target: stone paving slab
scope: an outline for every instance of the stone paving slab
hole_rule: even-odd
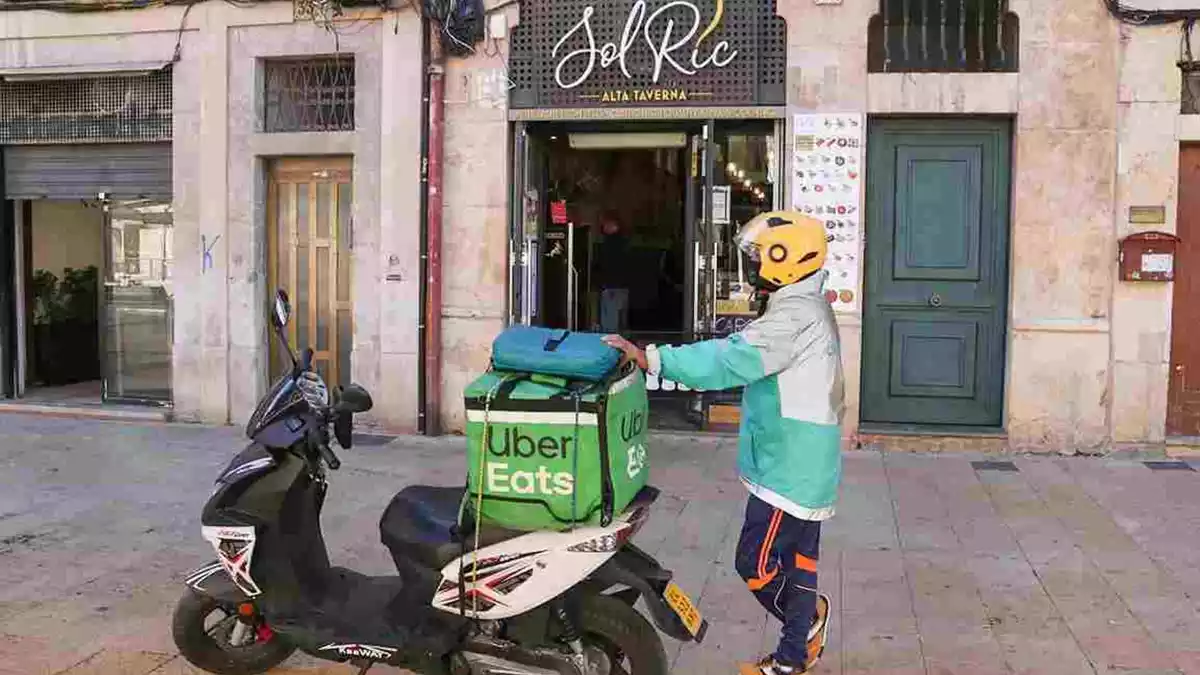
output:
[[[1019,471],[977,471],[970,462],[978,455],[848,452],[839,514],[824,527],[820,582],[835,604],[829,648],[818,672],[842,675],[1200,674],[1200,472],[1152,471],[1135,458],[1008,457]],[[177,656],[169,636],[169,617],[185,573],[211,556],[198,534],[198,512],[217,472],[244,442],[236,429],[119,423],[0,414],[0,675],[191,675],[198,672]],[[637,543],[674,571],[712,621],[704,646],[667,644],[675,673],[732,673],[735,661],[772,649],[778,628],[744,588],[731,566],[746,497],[734,474],[735,441],[728,437],[692,438],[672,435],[653,438],[653,481],[664,493]],[[391,573],[390,558],[378,542],[377,519],[392,494],[408,483],[455,484],[463,481],[463,440],[408,438],[343,453],[343,469],[334,474],[324,522],[333,561],[371,574]],[[297,657],[276,672],[294,675],[350,675],[354,669]]]

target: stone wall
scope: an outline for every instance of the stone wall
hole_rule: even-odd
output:
[[[0,68],[170,59],[179,40],[182,58],[175,66],[176,305],[175,400],[179,418],[215,422],[242,422],[265,383],[266,326],[260,310],[267,293],[263,271],[263,161],[270,156],[349,153],[355,156],[355,311],[354,378],[376,393],[377,408],[367,421],[395,430],[415,429],[419,322],[420,26],[415,14],[359,10],[338,36],[292,19],[290,3],[268,3],[246,9],[213,2],[196,5],[185,19],[183,7],[77,15],[30,12],[0,12]],[[1200,122],[1179,115],[1178,27],[1121,27],[1095,0],[1009,0],[1020,21],[1020,73],[1010,74],[867,74],[867,25],[880,0],[845,0],[839,5],[817,5],[809,0],[779,0],[780,12],[788,21],[788,111],[861,111],[871,114],[997,114],[1015,117],[1010,301],[1006,407],[1007,446],[1022,449],[1090,448],[1163,441],[1171,302],[1168,286],[1116,282],[1117,239],[1133,231],[1125,216],[1132,205],[1165,205],[1168,231],[1174,230],[1178,143],[1200,138]],[[506,40],[488,41],[468,58],[451,58],[446,67],[445,201],[442,422],[452,432],[464,425],[460,392],[469,379],[486,367],[490,340],[503,325],[508,295],[508,211],[512,140],[507,119]],[[358,62],[358,130],[343,134],[263,134],[258,126],[259,59],[267,56],[328,53],[353,50]],[[858,411],[861,315],[840,315],[848,380],[847,434],[854,435]],[[201,269],[202,249],[216,240],[212,269]],[[519,21],[517,6],[504,5],[511,26]]]
[[[1174,232],[1176,222],[1179,143],[1186,138],[1181,127],[1188,119],[1180,115],[1180,72],[1175,64],[1179,57],[1180,34],[1178,26],[1134,27],[1120,26],[1121,67],[1117,95],[1119,151],[1116,176],[1115,235],[1122,238],[1141,228]],[[1132,284],[1116,282],[1112,310],[1114,376],[1111,419],[1113,440],[1116,444],[1158,443],[1164,440],[1169,374],[1170,320],[1173,288],[1162,284]],[[1165,205],[1166,221],[1163,225],[1135,226],[1128,223],[1128,207],[1140,205]]]
[[[178,43],[180,59],[174,64],[175,328],[173,380],[175,416],[181,420],[243,424],[266,387],[268,332],[264,313],[269,292],[265,272],[265,164],[271,157],[353,155],[354,249],[352,292],[354,303],[353,378],[375,393],[376,408],[363,422],[406,431],[416,426],[421,83],[419,18],[410,11],[382,15],[376,10],[350,10],[333,32],[310,22],[294,22],[291,3],[273,2],[247,7],[209,1],[191,8],[175,7],[99,13],[0,12],[0,67],[9,68],[170,61]],[[342,133],[268,134],[261,131],[261,73],[263,58],[331,54],[339,51],[356,55],[356,130]],[[213,263],[204,266],[206,250]]]
[[[444,215],[442,341],[443,374],[440,419],[444,430],[460,431],[466,423],[461,391],[489,365],[491,339],[503,328],[508,295],[508,213],[510,161],[510,138],[507,111],[507,40],[481,44],[471,57],[450,59],[446,66],[445,211]],[[516,7],[506,9],[511,25],[517,24]]]
[[[1124,217],[1130,204],[1166,204],[1169,229],[1173,229],[1178,115],[1177,27],[1124,28],[1108,15],[1102,3],[1083,0],[1011,0],[1009,8],[1020,20],[1020,73],[1010,74],[867,74],[867,25],[880,0],[845,0],[839,5],[780,1],[780,12],[788,21],[788,112],[849,110],[876,114],[1001,114],[1015,117],[1006,415],[1007,447],[1018,449],[1092,449],[1125,442],[1160,442],[1165,414],[1170,304],[1170,288],[1118,285],[1115,264],[1118,238],[1131,231]],[[502,114],[476,105],[455,113],[477,128],[450,133],[467,137],[473,147],[454,152],[454,160],[474,177],[472,202],[499,200],[478,215],[484,236],[448,254],[448,263],[474,285],[505,279],[497,260],[469,269],[503,228],[502,194],[491,185],[508,170],[495,134],[487,144],[477,144],[483,121],[498,123]],[[490,301],[498,311],[504,298],[480,289],[456,288],[456,301],[447,303],[447,316],[472,332],[447,331],[447,393],[458,391],[467,376],[485,364],[487,344],[501,320],[479,308]],[[858,415],[860,314],[840,315],[848,380],[847,434],[854,435]],[[459,402],[447,398],[442,409],[452,429],[461,422]],[[485,60],[477,57],[454,68],[475,69]]]

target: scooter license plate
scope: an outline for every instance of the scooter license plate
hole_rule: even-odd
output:
[[[675,582],[670,582],[664,591],[664,598],[668,605],[679,617],[688,631],[694,636],[698,635],[703,624],[703,618],[699,610],[685,592]]]

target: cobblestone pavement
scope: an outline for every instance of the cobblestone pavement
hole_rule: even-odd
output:
[[[822,673],[912,675],[1028,673],[1174,673],[1200,673],[1200,472],[1150,467],[1131,458],[1016,457],[1016,472],[976,467],[967,455],[849,453],[840,512],[825,530],[820,583],[834,597],[836,616]],[[211,557],[198,535],[198,511],[217,472],[241,443],[237,430],[181,426],[147,426],[5,415],[0,424],[0,673],[7,675],[176,675],[196,672],[176,656],[167,630],[183,574]],[[676,673],[733,673],[733,662],[771,648],[776,632],[731,569],[744,495],[735,478],[733,439],[659,436],[652,447],[654,482],[665,491],[653,519],[637,539],[691,590],[713,625],[703,647],[669,645]],[[452,484],[461,481],[464,467],[461,439],[402,439],[343,452],[343,470],[334,474],[324,523],[333,561],[372,573],[388,574],[390,562],[377,537],[376,522],[390,495],[408,483]],[[278,672],[352,674],[351,667],[296,659]]]

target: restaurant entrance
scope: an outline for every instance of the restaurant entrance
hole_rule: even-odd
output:
[[[707,121],[660,123],[530,123],[517,125],[514,167],[511,321],[574,330],[620,333],[639,344],[681,344],[734,332],[755,315],[754,297],[731,240],[739,227],[757,214],[775,208],[779,193],[778,140],[776,121]],[[653,426],[686,430],[718,428],[732,420],[723,411],[739,392],[696,392],[670,381],[649,378]]]

